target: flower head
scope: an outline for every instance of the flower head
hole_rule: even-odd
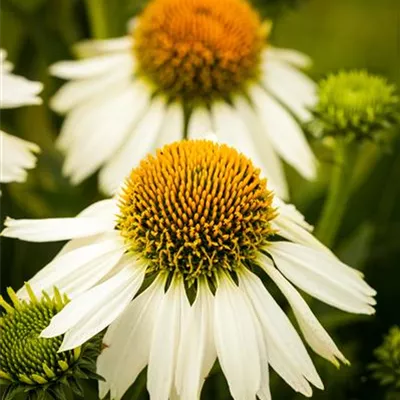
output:
[[[133,33],[135,55],[138,63],[138,73],[151,81],[155,89],[163,92],[171,99],[177,98],[191,102],[209,103],[216,98],[222,99],[231,97],[234,93],[245,89],[250,82],[258,80],[261,73],[262,51],[266,46],[267,29],[262,24],[257,14],[245,0],[224,0],[217,2],[210,0],[153,0],[141,16],[137,27]]]
[[[27,176],[26,170],[34,167],[36,163],[36,156],[32,153],[36,153],[40,151],[39,147],[35,144],[10,135],[0,130],[0,144],[2,151],[0,163],[0,182],[4,183],[11,182],[22,182],[26,180]],[[38,96],[42,89],[43,85],[38,82],[33,82],[11,73],[13,66],[10,62],[6,61],[6,52],[0,48],[0,78],[2,86],[1,89],[0,108],[13,108],[25,105],[32,105],[41,104],[41,100]]]
[[[152,0],[133,22],[126,37],[112,40],[83,42],[76,47],[83,60],[59,62],[51,66],[51,72],[60,78],[73,80],[61,88],[52,100],[53,110],[68,114],[57,145],[66,155],[64,173],[76,185],[100,168],[99,180],[101,189],[106,193],[114,194],[119,184],[146,154],[164,145],[184,138],[195,139],[203,137],[210,130],[215,131],[219,141],[236,147],[251,158],[269,180],[271,188],[284,198],[289,195],[279,156],[306,178],[313,179],[316,174],[316,162],[297,120],[303,122],[312,118],[308,108],[315,103],[316,85],[297,69],[309,65],[309,59],[300,53],[290,50],[272,48],[267,40],[270,24],[264,23],[246,0]]]
[[[371,138],[375,133],[388,127],[399,115],[399,97],[395,94],[396,90],[395,85],[390,85],[384,78],[370,74],[365,71],[343,71],[329,76],[319,84],[319,101],[315,107],[315,114],[322,124],[321,128],[326,135],[346,135],[353,134],[357,139]]]
[[[0,378],[8,385],[4,395],[6,400],[10,400],[19,393],[25,393],[45,396],[56,399],[62,398],[65,384],[81,395],[82,391],[78,381],[79,378],[98,377],[95,373],[95,362],[100,349],[100,340],[93,339],[89,342],[65,352],[57,352],[62,342],[62,337],[44,338],[40,336],[41,332],[50,322],[52,318],[65,307],[69,300],[57,290],[52,298],[45,292],[39,301],[28,284],[24,286],[29,296],[29,300],[20,300],[12,289],[8,287],[8,291],[12,304],[8,303],[0,296],[0,305],[4,308],[5,312],[1,319],[0,328]]]
[[[30,280],[36,292],[56,286],[70,294],[72,300],[51,322],[41,335],[48,338],[64,334],[61,350],[70,350],[111,324],[104,338],[105,347],[98,360],[98,372],[107,379],[100,386],[101,398],[110,390],[112,399],[120,399],[144,367],[148,364],[147,385],[151,398],[168,398],[173,391],[185,399],[198,398],[205,379],[217,358],[226,377],[233,397],[238,399],[270,396],[268,366],[272,367],[294,389],[308,396],[312,393],[310,383],[321,389],[323,385],[299,335],[260,279],[267,274],[288,299],[306,340],[313,350],[336,365],[347,361],[292,284],[326,303],[349,312],[369,314],[374,312],[374,291],[363,280],[359,273],[342,263],[310,233],[312,229],[294,207],[286,205],[274,196],[252,161],[233,148],[210,141],[196,140],[173,143],[158,150],[155,156],[149,155],[132,171],[115,198],[93,204],[75,218],[32,221],[7,219],[3,235],[33,241],[71,239],[51,263]],[[18,295],[27,296],[23,288]]]
[[[209,141],[188,141],[181,143],[176,143],[159,150],[155,157],[149,156],[133,171],[126,182],[119,204],[120,210],[117,226],[132,251],[148,261],[150,270],[158,271],[179,272],[186,279],[192,280],[202,275],[211,277],[223,270],[231,270],[245,262],[256,259],[257,250],[267,243],[267,238],[275,233],[270,222],[275,218],[275,210],[272,204],[272,192],[267,190],[266,180],[260,178],[260,173],[246,157],[226,145],[218,146]]]

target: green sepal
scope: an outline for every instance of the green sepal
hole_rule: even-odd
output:
[[[101,381],[105,382],[105,378],[102,376],[92,371],[88,371],[86,372],[87,374],[89,379]]]
[[[52,388],[51,392],[53,393],[54,399],[61,400],[68,400],[65,389],[60,385],[58,385],[53,388]]]
[[[79,382],[78,380],[72,379],[69,382],[70,389],[76,394],[81,397],[84,397],[84,390],[82,386]]]
[[[2,400],[11,400],[18,395],[24,392],[25,390],[25,388],[15,384],[11,384],[13,385],[10,385],[5,389],[3,394],[2,396]]]
[[[87,374],[86,373],[82,371],[80,367],[77,367],[74,372],[74,376],[78,378],[84,379],[88,379],[89,378]]]

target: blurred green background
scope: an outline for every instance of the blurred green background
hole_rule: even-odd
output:
[[[372,379],[367,365],[374,360],[373,351],[381,342],[389,327],[400,322],[400,134],[388,149],[377,151],[371,144],[364,147],[368,156],[365,168],[360,174],[363,178],[349,203],[341,230],[334,249],[342,260],[364,272],[369,283],[378,291],[376,316],[370,317],[359,317],[335,310],[318,302],[313,302],[313,309],[353,365],[337,370],[327,362],[313,356],[326,388],[323,392],[315,390],[314,399],[383,400],[387,392]],[[28,181],[24,184],[3,185],[1,201],[1,221],[6,216],[36,218],[74,215],[100,197],[96,189],[96,178],[92,177],[79,187],[72,187],[61,175],[62,156],[54,150],[53,144],[62,121],[47,108],[47,100],[62,83],[48,75],[47,67],[56,60],[72,58],[71,45],[80,39],[90,37],[91,28],[84,5],[97,1],[67,0],[1,0],[1,46],[7,50],[17,73],[45,83],[44,106],[1,111],[2,129],[39,144],[42,149],[37,168],[30,172]],[[329,72],[344,68],[365,68],[374,73],[381,74],[400,87],[400,0],[307,0],[303,1],[253,0],[262,15],[273,19],[274,25],[271,41],[273,45],[297,49],[310,55],[315,62],[309,74],[316,79],[323,77]],[[17,289],[52,258],[63,243],[27,243],[1,238],[1,291],[9,285]],[[316,221],[321,209],[332,163],[330,154],[317,143],[313,143],[322,165],[318,182],[307,183],[288,168],[293,201],[311,223]],[[110,35],[115,36],[124,34],[126,21],[146,4],[144,0],[96,0],[107,4],[109,18],[107,22]],[[202,396],[206,399],[230,399],[222,374],[214,373],[207,382]],[[272,373],[272,394],[275,399],[301,399],[279,378]],[[138,382],[123,399],[146,399],[147,395]],[[96,384],[87,385],[85,399],[96,399]]]

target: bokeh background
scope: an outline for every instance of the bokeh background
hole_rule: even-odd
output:
[[[71,45],[80,39],[90,37],[92,29],[85,5],[101,1],[108,5],[108,29],[111,36],[123,35],[127,21],[147,3],[143,0],[60,0],[1,0],[1,47],[6,49],[17,73],[44,83],[44,106],[26,107],[1,112],[2,129],[39,144],[42,149],[37,168],[30,172],[28,181],[24,184],[3,185],[1,201],[1,222],[6,216],[36,218],[76,215],[81,209],[101,198],[96,189],[96,178],[92,177],[79,187],[72,187],[61,175],[62,156],[54,150],[53,144],[62,120],[48,109],[48,99],[62,83],[48,75],[47,67],[56,60],[72,58]],[[314,399],[357,400],[385,400],[386,392],[371,376],[368,366],[374,359],[373,351],[381,342],[383,336],[391,326],[400,322],[400,134],[386,148],[377,150],[373,144],[365,145],[365,164],[353,172],[358,184],[348,205],[344,221],[334,247],[335,251],[343,261],[363,271],[369,283],[378,291],[376,316],[362,317],[347,314],[314,301],[312,307],[352,364],[339,370],[324,360],[312,355],[326,387],[325,391],[315,390]],[[314,64],[309,73],[315,79],[320,79],[330,72],[345,68],[365,69],[384,76],[400,87],[400,0],[288,0],[252,0],[262,15],[272,19],[274,24],[271,40],[272,45],[297,49],[313,57]],[[1,237],[1,292],[8,286],[17,289],[55,255],[62,243],[26,243]],[[311,223],[316,221],[321,210],[332,165],[331,154],[318,143],[312,142],[321,164],[319,180],[308,184],[288,168],[293,201]],[[203,391],[203,399],[230,399],[229,392],[221,374],[214,370]],[[280,378],[272,373],[272,391],[274,399],[293,400],[303,398],[291,390]],[[147,399],[144,374],[123,399]],[[85,399],[97,399],[96,386],[94,382],[86,385]]]

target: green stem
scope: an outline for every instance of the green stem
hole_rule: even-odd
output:
[[[356,158],[356,154],[350,154],[352,147],[342,139],[337,140],[334,155],[334,164],[327,198],[320,218],[317,225],[316,231],[316,235],[323,243],[329,247],[333,245],[344,215],[351,191],[352,165],[354,164],[350,161]]]
[[[92,36],[97,39],[103,39],[109,37],[110,32],[108,28],[107,9],[107,5],[106,7],[107,0],[86,0],[86,7],[90,23]]]
[[[366,143],[360,144],[360,148],[357,161],[354,166],[354,171],[352,181],[352,191],[357,190],[365,181],[369,177],[372,170],[379,160],[380,154],[379,149],[376,143],[372,142],[364,142]]]

